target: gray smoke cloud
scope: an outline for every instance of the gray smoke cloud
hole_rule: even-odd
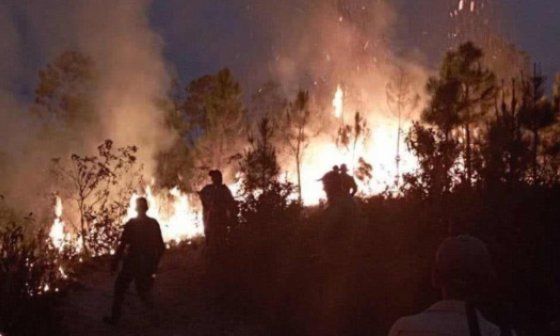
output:
[[[40,198],[43,204],[49,159],[55,157],[68,157],[70,153],[91,153],[99,143],[108,138],[114,140],[117,145],[136,145],[140,147],[139,157],[149,175],[154,167],[154,156],[158,150],[164,148],[173,140],[175,135],[163,126],[163,114],[155,106],[156,99],[164,95],[170,81],[169,72],[163,54],[163,41],[151,28],[148,16],[151,1],[102,0],[98,1],[9,1],[0,3],[0,123],[1,140],[0,151],[2,155],[0,189],[11,201],[23,207],[32,208]],[[87,125],[73,133],[82,135],[78,141],[70,142],[61,131],[58,139],[41,139],[40,121],[29,111],[38,70],[66,50],[76,50],[92,58],[98,73],[97,84],[91,95],[95,105],[95,117],[101,128],[101,132],[93,132]]]

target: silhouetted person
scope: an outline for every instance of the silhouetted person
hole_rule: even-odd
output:
[[[142,197],[136,200],[137,217],[131,219],[125,224],[123,232],[120,238],[119,244],[111,264],[111,272],[116,272],[122,259],[122,267],[115,282],[114,293],[111,315],[104,318],[105,323],[116,324],[120,318],[121,314],[121,307],[124,300],[124,296],[131,282],[134,281],[138,295],[141,299],[149,308],[153,307],[151,292],[155,278],[155,274],[161,257],[165,249],[165,247],[159,223],[154,219],[147,216],[148,206],[148,201]]]
[[[486,320],[478,310],[474,307],[473,303],[480,299],[483,289],[489,285],[494,276],[494,271],[489,253],[484,243],[478,239],[465,235],[447,238],[440,246],[437,253],[433,277],[433,285],[440,290],[443,300],[433,305],[425,311],[417,315],[401,318],[391,327],[390,336],[415,336],[420,335],[433,336],[500,336],[501,332],[499,327]]]
[[[340,168],[340,176],[341,190],[341,194],[345,197],[352,197],[357,193],[358,189],[357,185],[353,177],[348,174],[348,169],[346,165],[347,164],[342,164]]]
[[[328,172],[320,179],[323,183],[324,190],[326,194],[328,202],[332,205],[340,198],[341,194],[341,185],[340,172],[339,168],[336,164],[332,169],[332,170]]]
[[[213,250],[224,245],[228,226],[235,220],[236,212],[236,203],[230,190],[227,186],[223,184],[223,180],[222,173],[218,170],[213,170],[208,173],[212,182],[204,187],[199,193],[203,207],[203,216],[206,244],[207,247]]]

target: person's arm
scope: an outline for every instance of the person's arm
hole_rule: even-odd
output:
[[[129,243],[130,228],[129,221],[124,227],[123,231],[119,240],[117,248],[114,256],[111,263],[110,270],[112,273],[116,271],[118,269],[120,261],[122,260],[125,250]]]

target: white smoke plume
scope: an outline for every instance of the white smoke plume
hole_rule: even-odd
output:
[[[151,1],[104,0],[95,1],[10,1],[0,4],[0,43],[2,50],[0,57],[0,98],[1,138],[0,150],[2,157],[0,184],[1,193],[23,207],[33,207],[39,198],[44,203],[46,168],[51,157],[68,157],[70,153],[94,153],[95,147],[105,139],[113,139],[117,146],[136,145],[140,148],[139,157],[148,176],[154,167],[154,154],[172,141],[175,135],[163,126],[163,114],[155,107],[155,101],[164,95],[170,82],[167,65],[163,56],[163,42],[150,26],[148,15]],[[101,132],[93,132],[86,126],[76,132],[83,136],[77,144],[65,145],[65,140],[61,132],[61,139],[40,139],[40,123],[29,110],[37,77],[37,71],[66,50],[73,50],[83,53],[92,59],[99,75],[95,91],[91,93],[95,106],[95,119],[101,126]]]

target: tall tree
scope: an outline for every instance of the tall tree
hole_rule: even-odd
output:
[[[528,145],[524,138],[519,115],[520,106],[517,93],[518,85],[513,79],[509,91],[503,83],[499,91],[500,101],[496,103],[495,112],[495,118],[489,121],[482,151],[484,159],[484,166],[481,170],[486,186],[490,188],[497,183],[513,183],[520,182],[525,178],[525,174],[528,163],[529,151]]]
[[[354,115],[353,124],[349,125],[343,125],[338,129],[337,140],[337,146],[342,147],[352,153],[352,168],[355,169],[359,162],[356,162],[356,155],[357,145],[361,142],[365,144],[369,138],[370,133],[371,135],[371,130],[368,125],[367,119],[362,116],[358,110]],[[366,163],[364,159],[360,158],[364,163]]]
[[[280,168],[278,163],[275,149],[271,141],[274,133],[274,126],[267,118],[263,118],[258,124],[258,133],[249,137],[250,148],[245,153],[240,165],[240,170],[244,177],[243,184],[245,192],[266,191],[273,183],[277,178],[280,172]]]
[[[142,167],[138,165],[136,156],[137,146],[128,146],[115,149],[112,140],[107,140],[98,146],[98,154],[93,156],[83,156],[76,154],[71,154],[71,160],[69,164],[59,159],[54,159],[52,171],[62,185],[67,185],[66,191],[68,197],[76,202],[79,225],[77,229],[81,238],[82,245],[85,253],[93,252],[93,256],[108,253],[116,241],[123,219],[127,213],[130,198],[135,190],[141,183],[141,173]]]
[[[265,117],[270,124],[277,128],[281,128],[285,127],[285,113],[289,103],[287,98],[284,94],[281,87],[277,82],[270,81],[258,88],[258,89],[251,97],[249,113],[248,117],[254,120],[261,120]],[[272,132],[270,142],[274,144],[278,155],[284,154],[287,149],[286,143],[282,132]],[[254,122],[250,125],[252,129],[251,132],[258,133],[260,132],[260,123]]]
[[[157,164],[155,174],[158,187],[171,188],[178,187],[184,191],[192,191],[196,186],[191,183],[196,173],[194,161],[192,137],[191,133],[193,128],[192,123],[188,118],[184,110],[185,92],[180,86],[177,80],[173,80],[166,95],[159,100],[157,105],[161,111],[165,114],[165,123],[170,132],[175,132],[176,136],[172,145],[164,150],[159,151],[156,156]]]
[[[448,139],[455,127],[460,126],[464,135],[463,156],[466,173],[467,184],[472,184],[473,174],[472,143],[473,143],[472,127],[481,121],[483,117],[494,103],[496,88],[494,74],[482,64],[483,52],[472,43],[468,41],[456,50],[449,51],[446,55],[438,76],[430,78],[427,86],[427,90],[430,97],[428,108],[424,110],[423,119],[439,127]]]
[[[395,79],[387,84],[386,89],[386,100],[390,111],[397,116],[397,137],[395,161],[396,169],[395,184],[398,186],[400,182],[400,163],[401,161],[400,150],[403,133],[403,120],[409,117],[411,112],[416,108],[420,100],[420,96],[412,91],[411,82],[410,77],[402,67],[399,67]]]
[[[65,51],[39,72],[39,82],[35,91],[35,103],[34,110],[47,124],[58,132],[63,131],[68,132],[77,131],[74,135],[81,136],[84,129],[93,130],[98,124],[98,119],[94,112],[94,106],[92,94],[96,84],[96,73],[94,63],[87,55],[74,51]]]
[[[524,80],[523,89],[523,99],[520,114],[520,120],[522,125],[532,133],[532,177],[533,183],[537,183],[539,178],[539,151],[541,144],[541,132],[548,127],[555,124],[558,111],[553,102],[545,96],[544,89],[545,77],[539,73],[535,64],[533,75],[528,79]]]
[[[213,75],[208,75],[192,81],[187,87],[187,96],[183,107],[188,121],[192,124],[192,128],[188,133],[195,152],[195,160],[197,168],[205,170],[210,169],[221,169],[226,172],[230,171],[232,160],[239,157],[245,139],[244,135],[246,128],[246,110],[243,103],[242,92],[240,85],[233,77],[230,70],[226,68]]]
[[[303,200],[302,193],[301,172],[304,155],[306,150],[309,145],[310,133],[310,124],[311,112],[309,106],[309,92],[300,90],[297,94],[295,100],[289,104],[289,106],[286,112],[286,126],[285,134],[287,143],[295,162],[297,178],[297,188],[300,204]]]

